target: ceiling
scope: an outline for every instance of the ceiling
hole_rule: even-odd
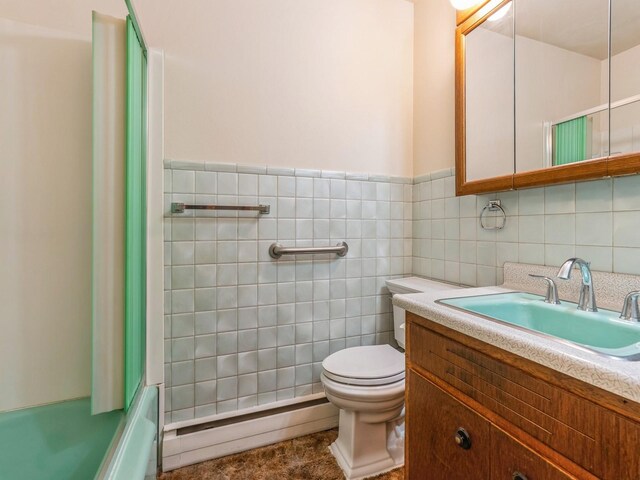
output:
[[[608,53],[608,0],[515,0],[516,34],[601,60],[607,59]],[[612,0],[612,30],[614,34],[612,40],[612,51],[614,55],[640,44],[640,0]],[[513,11],[500,20],[493,22],[487,21],[482,27],[511,36],[513,15]]]

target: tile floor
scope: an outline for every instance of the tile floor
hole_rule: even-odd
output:
[[[328,431],[317,433],[242,453],[186,467],[160,475],[159,480],[343,480],[344,476],[327,447],[337,438],[337,428]],[[372,478],[376,480],[404,480],[404,469],[401,468]]]

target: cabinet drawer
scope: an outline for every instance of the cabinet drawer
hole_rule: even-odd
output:
[[[412,364],[424,369],[542,442],[600,478],[608,478],[610,471],[606,461],[616,457],[616,442],[607,441],[607,434],[616,430],[618,422],[615,414],[588,401],[538,379],[522,371],[418,325],[410,321],[409,326],[410,343],[409,359]]]
[[[407,471],[409,480],[451,480],[486,479],[490,478],[491,438],[491,424],[485,419],[433,384],[412,371],[407,371],[407,389],[409,393],[407,405],[407,443],[410,447],[407,457]],[[465,434],[458,436],[458,441],[468,436],[470,444],[456,443],[456,436],[460,428],[464,429]]]
[[[532,480],[568,480],[574,478],[532,451],[501,430],[493,427],[491,436],[493,454],[491,465],[491,480],[517,480],[521,479]]]

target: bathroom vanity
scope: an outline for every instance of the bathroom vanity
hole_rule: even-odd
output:
[[[454,479],[554,479],[577,478],[640,479],[640,458],[637,454],[640,440],[640,405],[473,338],[414,314],[408,313],[407,432],[407,479],[441,478]]]
[[[407,310],[406,377],[406,479],[511,479],[516,480],[595,479],[640,480],[640,362],[592,352],[522,328],[514,328],[446,305],[442,299],[502,295],[517,288],[512,284],[508,287],[490,287],[394,297],[394,304]],[[505,275],[514,283],[529,266],[506,264]],[[600,277],[610,285],[640,281],[637,277]],[[569,309],[571,304],[564,302],[559,308]],[[603,282],[602,297],[609,295]]]

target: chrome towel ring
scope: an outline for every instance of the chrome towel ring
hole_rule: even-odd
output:
[[[487,205],[483,207],[479,218],[481,227],[486,230],[499,230],[503,229],[506,223],[506,213],[502,206],[500,200],[490,200]],[[500,211],[502,214],[501,218],[502,222],[493,227],[486,226],[484,222],[484,216],[487,211],[492,212]]]

